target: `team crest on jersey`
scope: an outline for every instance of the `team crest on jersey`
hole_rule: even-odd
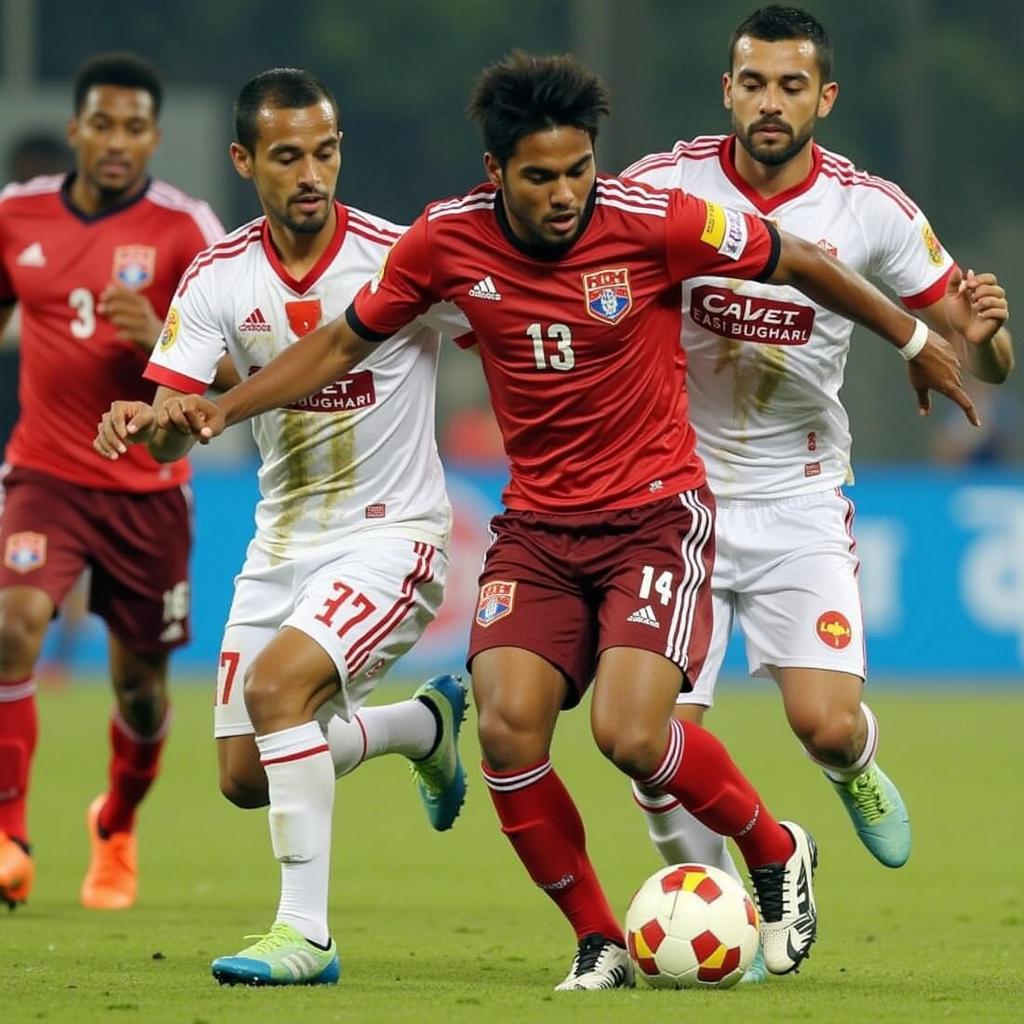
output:
[[[837,650],[841,650],[848,646],[852,638],[852,629],[848,620],[842,613],[834,610],[826,612],[819,616],[816,625],[816,635],[827,647]]]
[[[484,628],[488,627],[509,614],[513,611],[516,583],[507,581],[492,581],[487,583],[481,588],[476,615],[476,622]]]
[[[632,298],[628,268],[615,268],[590,272],[582,274],[585,302],[588,314],[596,319],[609,323],[617,323],[632,307]]]
[[[8,537],[5,548],[4,561],[5,566],[21,574],[26,574],[43,566],[46,561],[47,540],[46,535],[28,531],[13,534]]]
[[[150,284],[154,279],[157,251],[155,247],[140,245],[116,246],[113,256],[113,279],[125,287],[134,290],[141,290]]]
[[[925,244],[930,262],[936,266],[941,266],[944,260],[942,246],[929,224],[926,221],[922,227],[922,237]]]
[[[170,349],[176,341],[180,330],[180,315],[177,310],[173,305],[168,311],[162,331],[158,339],[158,344],[161,351],[166,351]]]
[[[285,307],[289,325],[296,336],[302,337],[311,332],[319,325],[322,314],[321,303],[318,298],[287,301]]]

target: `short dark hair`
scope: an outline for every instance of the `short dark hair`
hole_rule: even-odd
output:
[[[163,86],[159,75],[153,64],[138,54],[122,51],[97,54],[85,62],[77,72],[74,83],[74,110],[76,115],[80,112],[90,89],[99,85],[108,85],[145,90],[152,97],[154,117],[159,116],[163,97]]]
[[[520,139],[535,132],[566,125],[574,126],[586,132],[593,142],[597,137],[600,118],[610,113],[610,96],[601,79],[569,55],[538,56],[515,50],[501,60],[488,66],[478,78],[472,89],[467,109],[468,116],[480,126],[486,150],[504,166],[512,155]]]
[[[813,15],[799,8],[779,5],[771,5],[755,11],[740,23],[731,36],[728,55],[729,67],[733,65],[736,46],[741,37],[746,36],[769,42],[791,39],[806,39],[814,43],[819,69],[823,82],[831,81],[833,62],[832,44],[826,29]]]
[[[258,74],[243,85],[236,99],[234,107],[235,136],[238,143],[252,154],[258,137],[258,113],[261,108],[268,106],[278,109],[299,109],[316,105],[325,99],[331,104],[337,124],[339,118],[337,101],[329,88],[316,76],[305,70],[293,68],[274,68]]]

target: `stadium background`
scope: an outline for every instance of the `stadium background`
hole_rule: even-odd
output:
[[[346,202],[401,221],[413,218],[427,200],[473,186],[480,176],[480,140],[462,115],[468,88],[481,66],[514,46],[546,52],[571,50],[604,75],[612,88],[615,114],[599,140],[599,164],[610,172],[681,137],[729,130],[719,91],[729,32],[754,3],[699,4],[672,0],[520,0],[515,5],[461,0],[386,0],[370,5],[317,0],[290,5],[279,0],[180,0],[172,7],[96,0],[85,8],[69,0],[1,0],[0,10],[0,154],[29,127],[61,130],[70,108],[70,79],[81,60],[98,49],[133,48],[154,60],[168,82],[163,144],[153,171],[211,202],[229,227],[258,213],[250,186],[235,179],[227,159],[231,100],[242,80],[275,64],[309,67],[333,86],[341,106],[346,148],[340,193]],[[953,412],[940,404],[931,421],[919,421],[899,360],[877,339],[857,333],[844,394],[853,424],[859,485],[854,490],[873,674],[899,680],[955,680],[965,675],[1020,687],[1024,678],[1024,434],[1020,426],[1024,379],[1020,371],[1001,393],[1009,423],[1018,425],[1000,467],[935,467],[928,462],[937,435]],[[1010,0],[981,0],[966,7],[948,0],[905,0],[895,5],[806,1],[833,34],[841,95],[835,115],[821,124],[817,140],[874,172],[897,181],[928,211],[935,231],[964,266],[997,270],[1012,300],[1024,303],[1024,194],[1018,184],[1024,148],[1023,10]],[[454,573],[443,617],[406,666],[411,673],[460,663],[486,519],[496,505],[504,472],[478,442],[484,393],[477,364],[449,345],[443,361],[438,423],[458,514]],[[211,671],[234,573],[249,535],[255,489],[251,451],[242,432],[197,458],[198,537],[194,582],[195,642],[178,656],[178,667],[194,675]],[[105,648],[95,623],[75,641],[72,668],[101,671]],[[734,650],[729,668],[742,674],[743,660]]]

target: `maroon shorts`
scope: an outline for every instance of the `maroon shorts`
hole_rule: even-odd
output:
[[[637,508],[597,513],[550,515],[526,511],[508,511],[491,519],[492,539],[481,574],[478,604],[471,630],[467,666],[479,652],[496,647],[518,647],[538,654],[563,672],[573,689],[566,706],[575,705],[591,682],[599,655],[610,647],[631,647],[659,653],[680,667],[685,690],[697,676],[707,653],[712,624],[711,573],[714,557],[714,501],[707,486]]]
[[[187,490],[177,487],[151,493],[110,492],[82,487],[31,469],[12,467],[0,481],[0,553],[0,589],[23,585],[43,590],[57,607],[85,567],[91,568],[90,609],[103,618],[114,635],[136,654],[161,654],[189,640],[189,600],[188,561],[192,536],[191,505]]]

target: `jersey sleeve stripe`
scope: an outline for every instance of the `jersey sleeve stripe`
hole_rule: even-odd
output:
[[[0,190],[0,201],[15,198],[50,193],[59,191],[66,176],[62,175],[50,175],[33,178],[26,182],[11,182]]]
[[[365,230],[389,239],[392,243],[400,237],[404,230],[382,225],[374,222],[362,216],[351,208],[348,208],[349,218],[348,222],[350,226],[354,224]]]
[[[918,214],[918,208],[910,199],[892,183],[884,179],[851,170],[849,165],[841,165],[825,158],[822,163],[821,173],[837,181],[844,187],[864,187],[876,189],[889,197],[911,220]]]
[[[684,160],[704,160],[717,156],[724,136],[702,136],[693,140],[677,142],[671,151],[652,154],[642,158],[631,165],[622,173],[621,177],[632,178],[651,170],[677,165]]]
[[[235,235],[205,250],[197,256],[180,281],[176,295],[179,299],[183,296],[192,280],[204,269],[218,260],[234,258],[244,253],[250,246],[259,242],[261,233],[261,225],[254,225],[242,236]]]
[[[186,394],[204,394],[208,387],[208,383],[200,381],[163,366],[149,362],[143,373],[144,377],[159,384]]]
[[[457,201],[457,205],[443,204],[439,206],[432,207],[428,215],[428,220],[434,220],[442,217],[491,209],[494,205],[495,197],[492,193],[483,195],[472,195],[465,200]]]
[[[394,244],[400,236],[396,235],[392,236],[383,235],[371,229],[364,228],[362,224],[356,224],[350,219],[346,229],[351,233],[387,248]]]
[[[596,200],[596,204],[620,210],[627,213],[647,215],[662,218],[667,218],[667,208],[655,208],[633,204],[613,197],[599,194]]]
[[[599,179],[597,185],[598,195],[617,198],[629,202],[634,202],[640,205],[667,209],[669,204],[669,194],[662,190],[657,190],[639,183],[626,182],[615,179]]]
[[[901,301],[909,309],[917,310],[925,308],[941,300],[945,295],[949,278],[958,265],[954,263],[934,282],[922,291],[914,295],[901,297]]]
[[[205,201],[194,198],[162,181],[153,181],[146,195],[155,204],[165,208],[188,214],[196,225],[206,244],[209,245],[224,237],[225,231],[219,220]]]

